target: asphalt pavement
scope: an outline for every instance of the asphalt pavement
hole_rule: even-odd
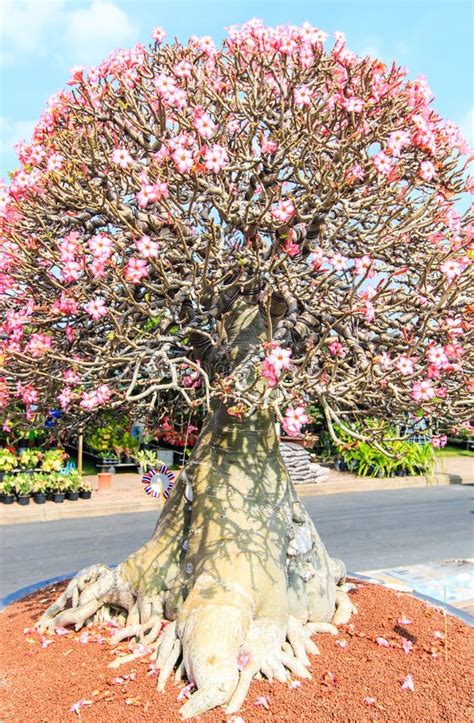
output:
[[[474,488],[469,484],[436,487],[362,492],[302,498],[330,554],[344,560],[348,569],[354,572],[451,559],[474,557],[472,500]],[[4,526],[0,527],[0,597],[37,581],[73,572],[97,562],[117,564],[146,541],[152,534],[156,520],[156,512],[139,513]]]

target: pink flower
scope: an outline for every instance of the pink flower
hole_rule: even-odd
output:
[[[64,158],[60,153],[56,153],[51,155],[47,162],[47,171],[51,172],[55,171],[59,171],[63,168]]]
[[[414,692],[415,690],[414,682],[411,674],[408,674],[403,681],[401,686],[402,690],[408,690]]]
[[[412,399],[418,402],[421,401],[428,401],[436,396],[436,393],[432,386],[430,381],[425,380],[420,382],[414,382],[412,386],[411,395]]]
[[[239,671],[242,671],[246,667],[250,660],[250,656],[247,654],[240,654],[237,660],[237,666]]]
[[[313,94],[311,90],[308,86],[304,85],[299,85],[301,86],[296,87],[294,91],[294,98],[296,106],[309,106],[311,103]]]
[[[443,367],[449,361],[447,356],[444,350],[443,346],[431,346],[426,355],[431,364],[439,368]]]
[[[408,619],[405,615],[402,615],[397,621],[398,624],[401,625],[408,625],[412,624],[412,620]]]
[[[177,77],[181,78],[185,78],[192,79],[192,71],[193,65],[187,61],[183,60],[175,65],[173,69]]]
[[[411,375],[414,371],[413,362],[410,358],[405,355],[401,355],[398,360],[396,365],[401,374],[405,376]]]
[[[80,404],[81,407],[86,409],[91,410],[105,403],[110,399],[111,393],[109,387],[104,384],[98,387],[98,389],[90,392],[82,392],[82,398]]]
[[[358,275],[367,275],[367,278],[373,278],[376,274],[376,273],[373,267],[373,261],[369,255],[364,255],[364,256],[354,259],[354,263],[355,273]]]
[[[41,646],[42,648],[46,648],[53,643],[53,640],[47,638],[43,636],[41,638]]]
[[[419,172],[422,179],[428,182],[432,180],[432,179],[436,174],[435,165],[430,161],[423,161],[420,165],[420,170]]]
[[[284,349],[279,346],[275,346],[267,358],[274,368],[276,372],[280,372],[284,369],[289,369],[291,364],[291,357],[292,353],[290,349]]]
[[[111,156],[111,161],[115,164],[119,166],[124,169],[133,163],[133,159],[125,148],[119,147],[114,150]]]
[[[215,134],[216,127],[211,118],[209,114],[205,112],[199,107],[194,110],[193,114],[193,118],[194,126],[200,136],[207,139],[211,138]]]
[[[172,153],[172,157],[177,169],[179,173],[184,174],[190,171],[194,164],[193,154],[192,151],[184,147],[179,147]]]
[[[410,134],[406,131],[398,130],[391,133],[387,145],[393,154],[398,156],[404,146],[409,145],[410,141]]]
[[[364,103],[362,99],[354,96],[349,98],[344,101],[343,105],[346,111],[360,113],[364,108]]]
[[[127,280],[132,283],[139,283],[142,278],[148,276],[148,267],[145,259],[131,257],[125,269],[125,276]]]
[[[84,66],[78,65],[72,67],[70,71],[71,73],[71,77],[67,84],[72,85],[80,84],[83,80],[83,76]]]
[[[73,396],[71,390],[66,386],[58,396],[58,398],[60,405],[63,410],[67,410],[71,403]]]
[[[375,641],[379,646],[386,647],[386,648],[390,647],[390,643],[384,638],[380,636],[375,639]]]
[[[113,243],[113,239],[105,234],[101,233],[97,233],[88,240],[88,246],[90,250],[94,257],[98,259],[105,260],[109,258],[111,251]]]
[[[403,639],[401,644],[405,654],[409,654],[412,650],[413,648],[413,644],[410,640],[404,639]]]
[[[335,253],[330,260],[330,262],[336,271],[341,271],[347,268],[348,264],[348,259],[344,256],[339,253]]]
[[[35,358],[39,358],[51,350],[52,344],[52,338],[47,335],[34,333],[36,334],[31,334],[30,338],[25,348],[25,351]]]
[[[158,26],[157,26],[152,29],[152,39],[156,41],[155,42],[159,44],[163,41],[166,36],[166,32],[165,31],[162,27]]]
[[[270,387],[275,387],[278,383],[278,376],[272,362],[271,362],[268,357],[264,361],[262,367],[261,376],[267,380]]]
[[[290,218],[296,214],[296,210],[291,200],[281,200],[276,208],[272,210],[272,216],[276,219],[282,223],[284,223],[290,219]]]
[[[392,167],[392,162],[390,158],[382,151],[381,151],[374,156],[373,161],[377,171],[382,174],[387,175],[391,171]]]
[[[90,706],[94,703],[91,700],[81,699],[69,708],[69,712],[71,712],[76,713],[79,717],[80,715],[80,708],[84,706]]]
[[[262,707],[268,710],[270,709],[270,705],[269,698],[266,696],[258,696],[255,701],[254,705],[258,707]]]
[[[346,173],[346,177],[349,182],[352,183],[356,180],[364,181],[365,175],[364,171],[361,165],[357,163],[352,166]]]
[[[435,448],[441,448],[445,446],[446,446],[448,439],[446,435],[439,435],[441,436],[436,436],[432,437],[431,442],[432,446]]]
[[[206,148],[204,155],[204,163],[206,168],[214,173],[218,173],[228,162],[228,156],[226,150],[221,146],[215,144]]]
[[[82,644],[87,644],[89,641],[89,636],[87,632],[82,632],[79,638],[79,642]]]
[[[135,242],[135,244],[141,254],[145,258],[157,258],[160,248],[160,246],[158,242],[151,240],[149,236],[145,235]]]
[[[456,276],[460,276],[463,270],[461,264],[456,261],[452,259],[446,261],[440,265],[440,269],[445,275],[449,280],[453,280]]]
[[[97,321],[108,313],[105,305],[105,301],[102,297],[97,297],[86,304],[84,306],[85,311],[89,314],[94,321]]]
[[[261,145],[261,152],[265,154],[267,153],[270,154],[274,153],[277,149],[278,147],[277,143],[266,138],[263,138],[260,145]]]
[[[181,701],[181,700],[190,698],[191,697],[191,693],[194,689],[196,686],[194,682],[191,682],[182,688],[177,697],[177,701]]]
[[[342,357],[346,354],[345,353],[344,347],[342,343],[338,341],[335,341],[328,345],[328,347],[329,353],[334,357]]]
[[[286,411],[282,426],[285,432],[290,436],[298,436],[303,425],[308,423],[309,419],[305,413],[305,408],[302,404],[296,407],[288,407]]]

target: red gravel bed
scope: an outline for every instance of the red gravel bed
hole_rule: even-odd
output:
[[[338,636],[318,635],[316,639],[321,655],[312,657],[312,681],[302,680],[300,687],[254,680],[244,706],[237,716],[226,716],[221,708],[199,718],[202,723],[271,721],[322,723],[333,721],[348,723],[417,721],[464,723],[474,719],[474,709],[470,700],[470,663],[474,658],[474,634],[472,629],[458,620],[407,595],[367,583],[360,583],[351,595],[359,610],[349,626],[342,626]],[[165,694],[156,693],[156,675],[148,655],[115,669],[106,666],[116,656],[107,641],[113,631],[105,626],[59,635],[41,636],[30,630],[41,613],[63,588],[62,583],[40,591],[12,605],[0,615],[0,721],[55,723],[74,720],[116,723],[172,723],[180,721],[177,698],[184,684],[168,683]],[[412,678],[414,690],[401,688],[408,675]],[[126,643],[118,647],[124,653],[128,647]],[[75,711],[70,709],[81,700]]]

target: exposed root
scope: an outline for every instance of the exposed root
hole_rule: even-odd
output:
[[[338,589],[336,592],[336,611],[331,622],[335,625],[347,624],[351,618],[352,614],[357,613],[357,608],[352,602],[347,592],[342,589]]]

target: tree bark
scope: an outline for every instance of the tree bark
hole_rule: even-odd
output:
[[[227,712],[237,711],[244,699],[253,676],[259,673],[285,681],[288,673],[309,677],[307,652],[318,652],[310,637],[313,632],[336,632],[332,622],[347,622],[354,607],[339,586],[344,581],[345,567],[339,560],[330,559],[315,528],[297,496],[280,455],[272,411],[263,410],[241,420],[228,414],[222,403],[215,403],[189,460],[163,510],[151,540],[114,570],[99,566],[83,571],[72,581],[61,598],[46,611],[39,624],[42,628],[73,623],[77,628],[103,614],[102,608],[127,611],[126,627],[115,639],[136,635],[150,643],[158,640],[159,690],[163,688],[175,665],[198,689],[180,710],[184,718],[200,714],[215,706],[227,704]],[[240,313],[233,362],[237,363],[246,345],[255,339],[255,327],[261,323],[253,313]],[[170,621],[163,633],[163,621]]]

